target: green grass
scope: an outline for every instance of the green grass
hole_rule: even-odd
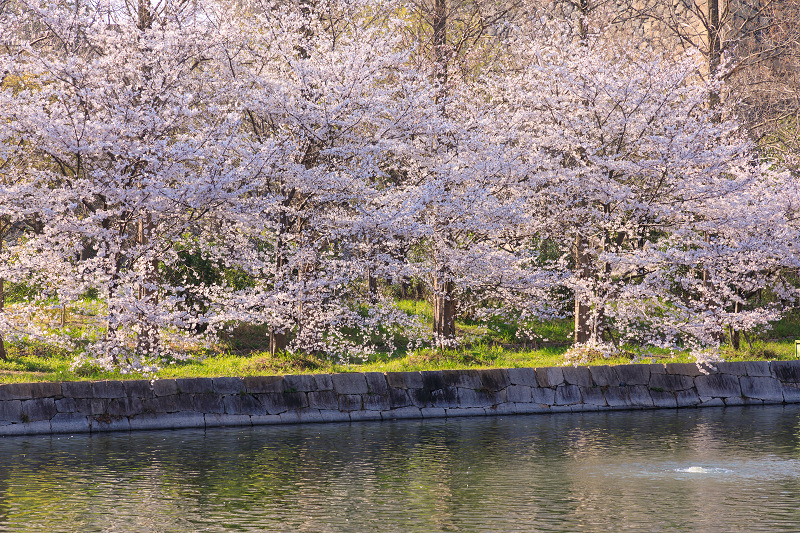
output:
[[[341,364],[311,355],[280,355],[272,358],[268,352],[267,331],[264,327],[248,326],[238,328],[223,340],[218,352],[205,350],[186,360],[161,363],[157,374],[120,373],[87,365],[72,369],[73,355],[43,343],[7,344],[8,361],[0,361],[0,383],[22,382],[197,377],[238,376],[365,371],[383,372],[475,368],[499,368],[556,366],[565,364],[564,354],[568,348],[572,330],[571,321],[565,319],[525,324],[528,328],[546,342],[522,342],[517,336],[517,325],[498,322],[481,325],[466,321],[457,323],[457,332],[465,341],[460,348],[442,351],[427,349],[399,353],[395,355],[377,354],[364,363]],[[726,361],[759,360],[787,360],[795,358],[794,338],[800,339],[800,312],[795,311],[771,328],[751,337],[752,347],[743,339],[739,352],[724,345],[720,354]],[[642,353],[635,362],[694,362],[687,352],[671,352],[653,349]],[[405,300],[397,303],[402,310],[427,320],[433,318],[429,302]],[[596,357],[586,364],[623,364],[632,362],[630,355],[637,347],[629,347],[628,354],[608,359]],[[85,324],[87,318],[75,312],[69,316],[76,330]]]

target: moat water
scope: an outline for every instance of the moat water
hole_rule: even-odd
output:
[[[311,532],[636,531],[747,532],[800,530],[800,405],[494,417],[434,420],[79,435],[0,437],[0,531],[59,532],[307,531]]]

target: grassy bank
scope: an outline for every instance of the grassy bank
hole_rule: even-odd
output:
[[[480,325],[466,321],[457,323],[457,330],[462,342],[462,348],[443,351],[425,349],[393,355],[377,355],[367,362],[355,361],[345,364],[310,355],[282,355],[271,357],[268,351],[267,331],[262,328],[248,327],[235,330],[214,350],[196,351],[190,359],[162,362],[155,374],[109,372],[89,365],[73,368],[74,355],[45,344],[13,344],[7,347],[8,361],[0,361],[0,383],[22,382],[194,377],[239,376],[360,371],[408,371],[477,368],[538,367],[580,363],[593,365],[662,362],[695,362],[689,352],[675,352],[631,346],[625,347],[616,357],[606,358],[598,354],[589,353],[580,358],[566,357],[572,334],[572,324],[566,319],[527,325],[546,343],[534,346],[519,343],[514,329],[504,324]],[[726,361],[755,360],[784,360],[796,358],[794,339],[800,339],[800,313],[794,312],[768,329],[750,337],[751,344],[743,340],[739,352],[724,345],[718,354]],[[431,320],[430,305],[425,302],[406,300],[399,304],[406,312]]]
[[[311,356],[271,356],[263,352],[248,355],[214,354],[185,361],[176,361],[163,365],[156,374],[144,374],[111,372],[88,366],[71,369],[72,357],[68,354],[29,347],[23,351],[13,346],[9,351],[9,361],[0,362],[0,383],[21,382],[121,379],[236,376],[363,371],[409,371],[472,368],[491,368],[556,366],[565,364],[564,354],[568,347],[564,346],[535,349],[517,349],[494,345],[477,344],[467,348],[446,351],[422,350],[393,358],[384,358],[364,363],[337,364]],[[734,352],[724,348],[721,355],[727,361],[750,360],[786,360],[795,358],[794,341],[755,342],[753,347]],[[628,354],[610,358],[597,357],[589,360],[586,364],[614,364],[662,362],[694,362],[693,358],[686,352],[655,354],[649,357],[631,358]]]

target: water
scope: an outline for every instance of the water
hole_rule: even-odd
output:
[[[480,531],[638,531],[745,532],[800,531],[800,406],[778,406],[496,417],[461,419],[175,431],[41,437],[8,437],[0,439],[0,531],[85,532],[237,531],[382,532]]]

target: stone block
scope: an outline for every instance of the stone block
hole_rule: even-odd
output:
[[[97,381],[92,383],[93,395],[94,398],[122,398],[127,396],[122,381]]]
[[[607,405],[612,408],[622,408],[620,407],[628,408],[630,405],[630,401],[628,395],[628,388],[620,386],[617,387],[611,386],[604,389],[603,393]]]
[[[724,406],[725,404],[722,398],[716,397],[700,396],[700,405],[704,407]]]
[[[223,397],[224,413],[230,415],[260,415],[267,415],[266,409],[262,403],[253,395],[244,393],[246,394],[239,394],[227,395]],[[210,414],[221,414],[219,413],[207,413]]]
[[[555,400],[554,405],[571,405],[581,403],[582,401],[580,390],[578,386],[565,384],[557,387],[555,393]]]
[[[530,403],[532,396],[530,386],[520,385],[510,385],[506,390],[507,401],[515,403]]]
[[[61,383],[44,382],[40,383],[34,383],[30,384],[30,389],[32,398],[42,398],[49,397],[58,398],[62,397]]]
[[[244,381],[239,377],[219,377],[217,378],[212,378],[212,384],[214,392],[218,394],[236,394],[246,391]]]
[[[740,406],[745,404],[745,399],[741,397],[728,397],[723,399],[724,404],[727,406]]]
[[[431,391],[445,387],[445,383],[442,371],[423,371],[420,372],[422,379],[422,386],[421,388],[426,390]]]
[[[800,403],[800,384],[790,383],[782,383],[782,390],[783,398],[785,403]]]
[[[454,408],[459,407],[458,389],[453,386],[445,386],[447,387],[432,391],[430,395],[430,406],[437,408]]]
[[[646,385],[633,385],[628,387],[628,396],[631,407],[644,408],[652,408],[654,404],[648,388]]]
[[[476,407],[469,408],[462,408],[446,409],[446,417],[458,417],[481,416],[486,416],[486,411],[484,408]]]
[[[253,426],[262,425],[272,425],[281,424],[281,419],[280,415],[276,414],[268,414],[266,415],[254,415],[250,417],[251,423]]]
[[[14,383],[8,384],[0,385],[0,401],[15,400],[15,399],[22,400],[33,399],[31,383]]]
[[[478,389],[482,387],[481,378],[477,370],[442,370],[442,376],[445,382],[446,386],[453,386],[459,388],[465,388]]]
[[[370,393],[382,395],[388,395],[388,386],[386,376],[380,372],[370,372],[364,374],[366,379],[368,388]]]
[[[563,367],[562,371],[565,383],[569,385],[574,385],[582,387],[591,387],[593,383],[592,377],[588,368],[581,366],[576,367]]]
[[[776,378],[755,376],[753,377],[747,376],[743,376],[739,378],[742,396],[756,399],[765,400],[773,402],[778,401],[784,401],[783,392],[781,384]]]
[[[675,392],[676,400],[678,407],[686,407],[699,405],[700,401],[699,397],[695,388]]]
[[[80,398],[93,398],[93,390],[91,382],[79,381],[77,382],[61,382],[62,395],[65,397]],[[0,399],[2,399],[2,394],[0,391]]]
[[[281,423],[281,415],[254,415],[250,417],[250,423],[255,426],[270,426]]]
[[[179,413],[162,413],[158,414],[148,413],[144,413],[129,417],[130,430],[178,429],[185,428],[205,428],[205,422],[203,413],[189,412],[181,412]]]
[[[7,400],[5,401],[0,401],[0,421],[6,421],[16,423],[22,420],[22,400]]]
[[[341,395],[352,395],[365,394],[369,391],[367,384],[366,379],[363,373],[341,373],[339,374],[333,374],[332,379],[335,391]]]
[[[284,391],[291,392],[307,392],[316,390],[316,383],[314,377],[311,375],[287,375],[283,377]]]
[[[651,376],[655,374],[665,374],[666,372],[665,365],[662,363],[652,363],[648,365],[646,366],[648,366],[650,370]]]
[[[694,385],[694,380],[689,376],[677,374],[651,374],[649,385],[650,389],[661,392],[685,390],[692,388]]]
[[[515,403],[514,408],[517,414],[533,414],[550,413],[550,405],[545,405],[530,403]]]
[[[332,391],[334,387],[332,379],[330,374],[314,374],[314,379],[317,392],[318,391]]]
[[[88,413],[92,415],[100,415],[107,414],[109,399],[104,398],[88,399],[87,401],[89,408]]]
[[[401,408],[402,407],[411,406],[412,404],[411,400],[406,389],[389,388],[389,393],[388,395],[391,409]]]
[[[151,382],[153,392],[155,396],[167,396],[176,395],[178,392],[176,380],[172,379],[158,379]]]
[[[619,365],[615,367],[616,372],[619,377],[620,385],[647,385],[650,380],[650,370],[649,365],[641,364],[627,364],[625,365]]]
[[[672,374],[683,375],[691,377],[696,377],[705,374],[696,363],[667,363],[665,366],[666,374]]]
[[[512,415],[518,414],[515,408],[515,403],[506,402],[508,403],[497,404],[490,407],[485,408],[486,415],[489,416]]]
[[[406,390],[408,396],[411,402],[411,404],[417,407],[427,407],[431,406],[432,397],[430,390],[422,388],[411,388]]]
[[[50,421],[51,431],[54,433],[89,433],[91,430],[91,424],[88,417],[84,414],[72,413],[57,413]]]
[[[703,375],[695,378],[695,386],[700,397],[741,397],[742,393],[738,378],[728,374],[722,374],[719,373],[715,374]]]
[[[718,373],[722,373],[737,376],[741,376],[746,375],[746,364],[743,362],[718,362],[714,364]]]
[[[442,408],[431,407],[429,408],[421,408],[420,410],[423,418],[446,418],[446,409]]]
[[[420,372],[386,372],[386,377],[389,387],[406,389],[411,388],[422,388],[423,384],[422,377]]]
[[[55,400],[56,410],[60,413],[73,413],[77,412],[77,407],[75,399],[70,397],[66,397],[59,399]],[[0,408],[0,419],[2,419],[2,408]]]
[[[772,374],[770,370],[770,366],[768,361],[748,361],[744,363],[745,365],[746,376],[757,377],[772,377]]]
[[[656,391],[651,389],[650,394],[654,408],[677,408],[677,401],[675,393],[672,391]]]
[[[51,434],[51,425],[49,420],[25,423],[18,423],[14,424],[0,425],[0,436],[27,435],[34,435]]]
[[[50,420],[57,412],[54,398],[37,398],[39,399],[21,400],[21,420],[25,422],[32,422],[46,420]]]
[[[555,402],[555,390],[548,388],[542,388],[533,387],[531,390],[532,397],[531,400],[532,403],[545,405],[552,406]]]
[[[150,380],[127,380],[122,382],[125,393],[128,397],[136,397],[141,399],[152,398],[155,396]],[[63,384],[62,385],[62,389],[64,389]],[[67,394],[63,395],[67,397]]]
[[[412,406],[408,406],[381,412],[381,418],[385,420],[398,419],[417,419],[422,418],[420,409]]]
[[[115,417],[106,414],[93,416],[89,419],[91,426],[90,430],[92,433],[99,432],[124,431],[130,431],[131,429],[130,420],[126,417]]]
[[[293,410],[307,408],[308,406],[308,400],[307,393],[303,392],[284,392],[283,395],[285,404],[288,410]]]
[[[372,394],[367,394],[362,396],[364,410],[381,411],[389,410],[391,408],[388,395]]]
[[[573,412],[573,407],[576,407],[573,405],[554,405],[550,407],[550,411],[548,412],[555,413],[566,413]]]
[[[564,383],[563,372],[561,367],[544,367],[542,368],[536,368],[535,371],[537,382],[540,387],[554,388]]]
[[[773,377],[774,376],[780,381],[784,383],[800,383],[800,361],[770,361],[770,366]]]
[[[505,369],[485,369],[478,371],[481,380],[482,388],[494,392],[498,392],[504,389],[510,385],[509,377]]]
[[[248,393],[260,394],[265,393],[280,393],[284,391],[283,376],[251,376],[242,378],[245,388]]]
[[[131,398],[126,397],[122,398],[111,398],[107,400],[105,413],[114,416],[128,417],[143,412],[143,401],[139,398]]]
[[[176,397],[176,411],[193,411],[201,413],[216,414],[223,414],[225,411],[222,396],[214,393],[202,393],[204,394],[182,395]]]
[[[605,407],[607,404],[601,387],[583,386],[585,387],[580,387],[580,393],[584,404],[588,405],[601,406]]]
[[[518,385],[530,387],[537,387],[538,385],[536,378],[535,370],[532,368],[511,368],[506,369],[511,385]]]
[[[172,399],[175,396],[167,396],[163,397],[159,397],[146,399],[143,400],[143,413],[152,414],[162,414],[168,412],[166,409],[172,407]]]
[[[298,424],[308,422],[321,422],[322,420],[318,410],[311,409],[308,416],[303,416],[305,410],[290,410],[279,414],[280,424]]]
[[[325,422],[349,422],[350,418],[348,413],[344,413],[338,410],[338,408],[334,410],[324,409],[319,410],[321,418]]]
[[[594,412],[598,411],[602,408],[597,405],[587,404],[576,404],[568,406],[571,412],[575,413],[588,412]],[[603,409],[608,409],[608,406],[603,406]],[[561,405],[557,407],[562,407]]]
[[[337,410],[339,405],[338,396],[333,390],[324,390],[323,391],[311,392],[308,395],[309,407],[322,410]]]
[[[778,403],[783,403],[782,401],[780,402],[765,402],[761,400],[748,398],[743,398],[743,404],[746,405],[760,405]]]
[[[214,392],[213,381],[211,378],[180,378],[175,380],[177,389],[178,392],[184,394],[199,394],[212,393]]]
[[[340,394],[339,397],[339,411],[354,411],[363,409],[363,405],[362,396],[358,394]]]
[[[350,411],[349,414],[351,422],[370,421],[378,421],[382,420],[382,412],[378,411]]]
[[[614,368],[606,365],[599,366],[590,366],[589,371],[594,384],[601,387],[612,386],[619,386],[620,380]]]
[[[204,419],[205,427],[215,427],[238,426],[251,426],[252,424],[250,415],[245,414],[209,413],[204,415]]]
[[[479,407],[489,407],[501,402],[499,393],[491,393],[487,391],[458,388],[458,398],[460,408]],[[503,398],[506,396],[503,393]]]

